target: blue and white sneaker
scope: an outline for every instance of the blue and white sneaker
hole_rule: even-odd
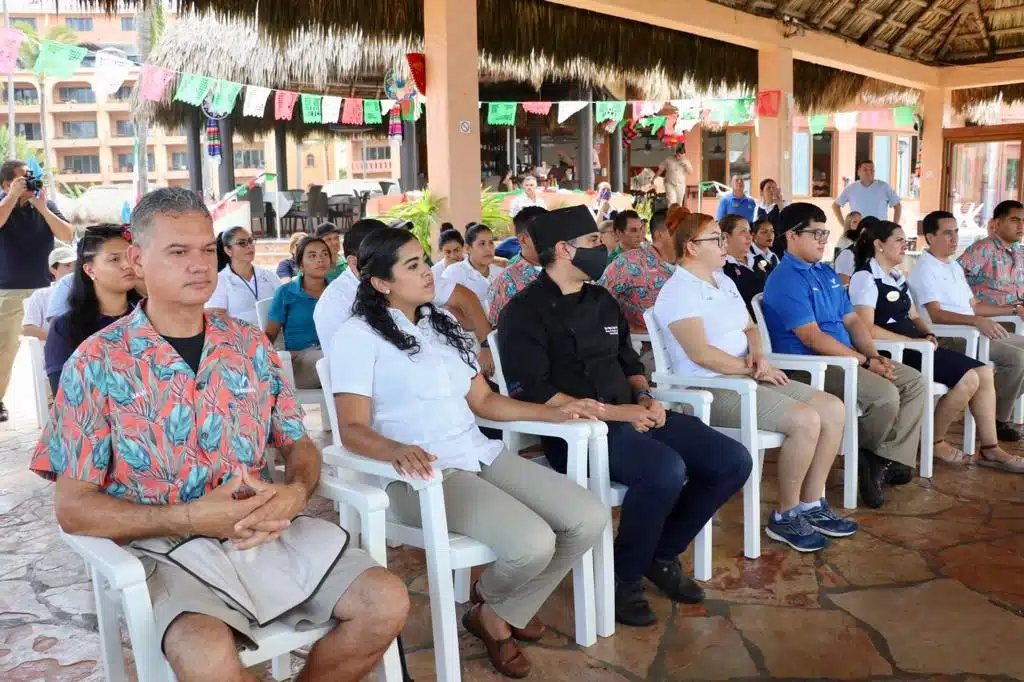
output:
[[[782,514],[772,511],[765,532],[771,538],[787,544],[794,549],[800,552],[815,552],[825,549],[828,545],[828,538],[812,528],[804,514],[797,509],[793,509]]]
[[[820,506],[803,512],[810,526],[819,533],[831,537],[847,537],[853,535],[859,528],[857,522],[837,516],[830,508],[826,498],[820,498]]]

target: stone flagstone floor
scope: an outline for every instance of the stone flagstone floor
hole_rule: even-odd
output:
[[[620,627],[616,635],[584,650],[573,643],[571,581],[567,580],[540,613],[552,629],[542,642],[528,647],[535,681],[619,682],[754,679],[825,680],[1024,680],[1024,479],[980,468],[958,469],[937,465],[935,478],[892,490],[884,510],[856,512],[862,532],[817,555],[799,555],[764,537],[762,557],[754,562],[742,557],[742,500],[734,499],[719,513],[714,532],[714,576],[707,586],[708,601],[700,606],[675,605],[658,595],[652,598],[660,623],[646,630]],[[62,546],[56,531],[51,486],[26,470],[29,456],[38,434],[33,421],[27,357],[19,357],[8,402],[13,420],[0,428],[0,678],[3,682],[103,680],[92,594],[82,560]],[[421,551],[403,548],[389,552],[389,566],[408,583],[414,605],[403,636],[411,671],[416,682],[435,680],[424,560]],[[463,632],[461,651],[466,682],[501,680],[490,668],[477,641]],[[763,515],[777,498],[770,461],[763,486]],[[841,490],[833,484],[828,491],[834,506],[841,506]],[[330,516],[330,506],[321,501],[312,503],[314,513]],[[299,655],[292,657],[296,669],[303,663]]]

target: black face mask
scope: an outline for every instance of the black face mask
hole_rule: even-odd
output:
[[[590,279],[595,281],[599,279],[603,273],[607,264],[608,253],[605,245],[588,248],[578,247],[570,263],[585,273]]]

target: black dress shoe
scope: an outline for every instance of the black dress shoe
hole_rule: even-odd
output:
[[[633,583],[623,583],[616,579],[615,588],[615,617],[617,622],[628,626],[643,627],[653,625],[657,620],[656,614],[654,613],[644,595],[643,587],[640,581]]]
[[[869,450],[860,449],[858,463],[859,490],[861,499],[868,508],[880,508],[884,502],[883,486],[885,481],[888,460],[884,460]]]
[[[0,423],[9,421],[9,414],[7,409],[2,401],[0,401]]]
[[[683,572],[679,559],[666,560],[654,559],[644,576],[665,593],[673,601],[691,604],[702,603],[705,597],[704,591],[699,585]]]
[[[913,469],[906,465],[896,462],[891,462],[886,473],[886,483],[895,486],[900,486],[910,483],[913,479]]]
[[[999,441],[1006,442],[1018,442],[1024,437],[1015,425],[1009,422],[996,421],[997,431],[997,437]]]

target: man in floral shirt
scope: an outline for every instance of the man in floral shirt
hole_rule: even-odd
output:
[[[1024,250],[1020,245],[1024,232],[1024,205],[1014,199],[1000,202],[995,208],[990,226],[990,236],[977,241],[967,248],[958,260],[963,268],[968,282],[979,301],[993,305],[1015,305],[1024,303]]]
[[[167,188],[144,195],[132,215],[133,242],[127,256],[145,282],[149,297],[131,314],[86,340],[66,364],[50,420],[33,455],[31,469],[54,481],[57,521],[66,533],[125,541],[196,536],[230,540],[237,552],[280,541],[317,486],[322,458],[303,428],[303,416],[271,345],[258,328],[204,308],[216,285],[216,245],[211,217],[199,196],[183,188]],[[409,601],[404,585],[359,549],[348,548],[309,599],[280,616],[285,623],[322,625],[335,618],[341,622],[311,649],[303,679],[358,681],[376,664],[404,623]],[[248,618],[183,568],[160,561],[148,579],[157,630],[165,655],[179,680],[255,680],[239,663],[236,641],[252,645],[252,625]],[[266,447],[276,447],[286,463],[287,484],[269,483]]]
[[[492,326],[496,326],[501,312],[510,299],[535,280],[541,270],[538,256],[528,229],[536,216],[548,212],[544,208],[537,206],[527,206],[517,213],[513,219],[517,238],[521,247],[520,252],[491,284],[487,294],[487,317]]]
[[[633,333],[648,333],[643,317],[644,312],[653,305],[658,294],[675,269],[675,252],[670,231],[666,224],[667,211],[659,210],[652,215],[650,226],[652,243],[642,242],[639,247],[624,251],[608,265],[598,283],[609,291],[619,304]]]

